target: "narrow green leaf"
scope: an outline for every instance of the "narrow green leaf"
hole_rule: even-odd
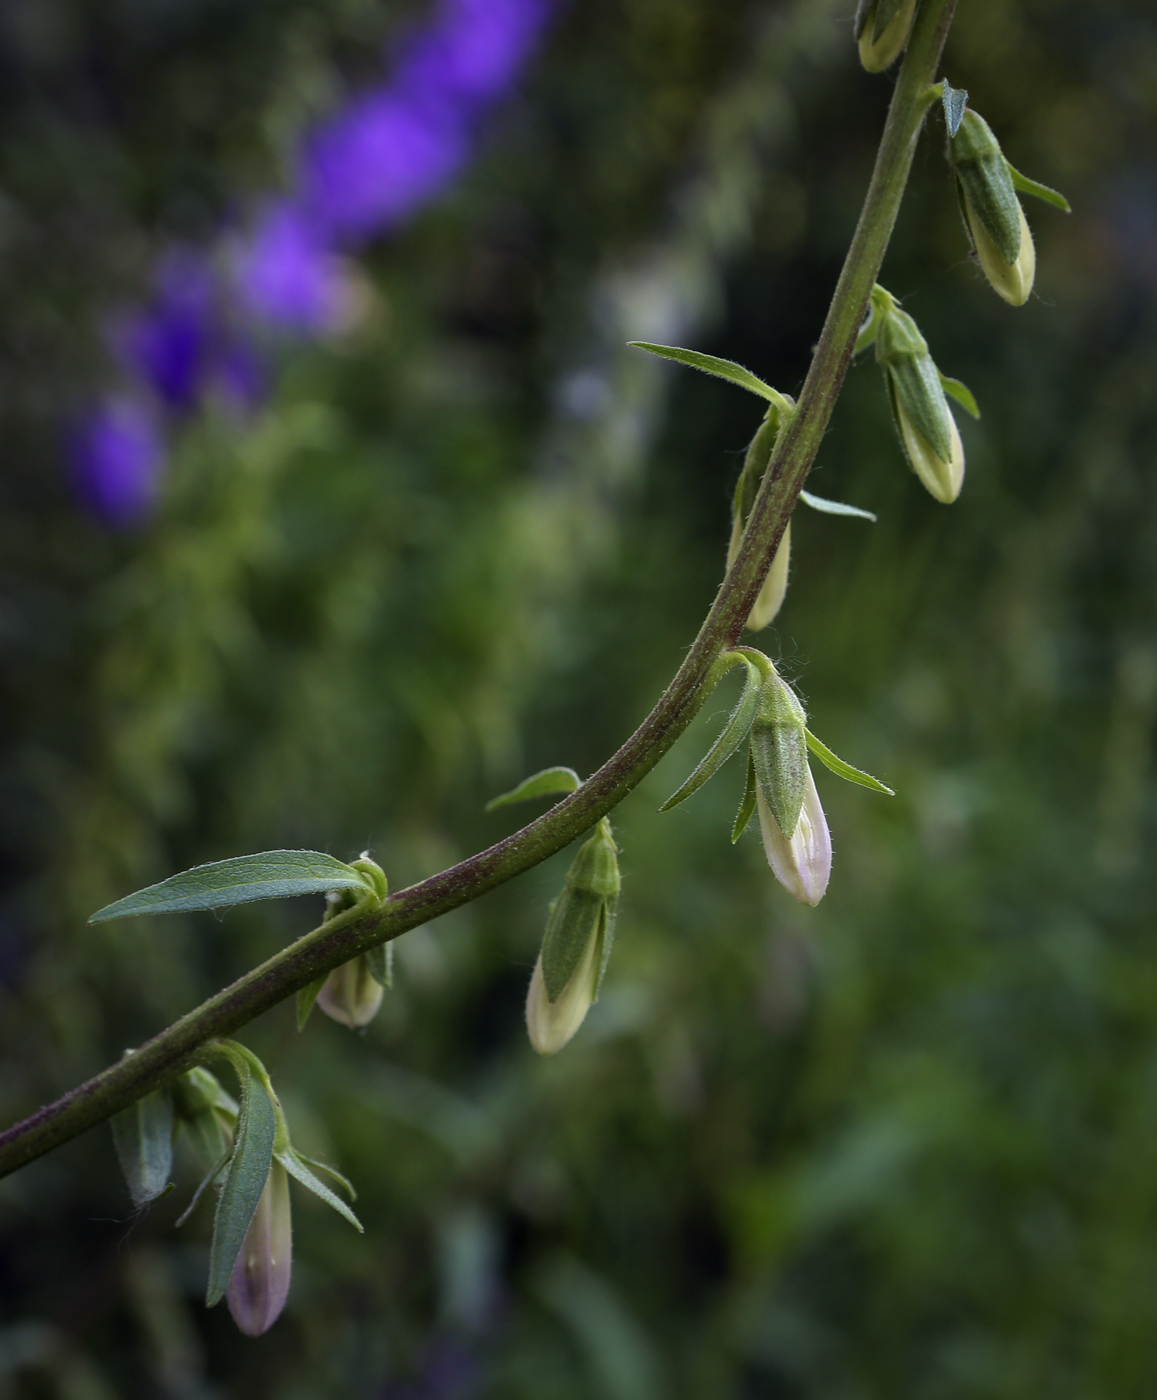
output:
[[[853,767],[842,760],[829,749],[809,731],[805,730],[807,745],[810,751],[832,772],[849,781],[887,795],[895,795],[894,790],[880,782],[869,774]]]
[[[172,1094],[166,1086],[148,1094],[111,1118],[111,1126],[116,1152],[134,1207],[139,1209],[166,1192],[171,1172],[174,1123]]]
[[[1071,207],[1067,198],[1057,191],[1041,183],[1034,181],[1020,173],[1006,161],[1011,179],[1015,189],[1021,192],[1035,197],[1067,213],[1071,212]]]
[[[338,1213],[361,1233],[365,1232],[355,1213],[327,1186],[313,1174],[300,1156],[291,1148],[283,1152],[277,1154],[277,1159],[289,1174]]]
[[[755,811],[757,799],[757,781],[753,755],[749,753],[745,791],[733,825],[731,840],[734,845],[746,829]]]
[[[296,995],[296,1019],[299,1032],[303,1030],[308,1021],[319,994],[328,974],[324,974],[306,986],[299,989]]]
[[[394,945],[392,940],[385,943],[379,944],[368,950],[365,955],[368,968],[375,981],[382,987],[388,990],[393,988],[393,967]]]
[[[293,850],[276,850],[205,864],[170,877],[104,907],[90,917],[89,924],[126,916],[213,909],[252,901],[345,888],[368,889],[367,881],[359,872],[325,853]]]
[[[357,1193],[353,1185],[340,1171],[328,1164],[297,1151],[296,1156],[308,1165],[324,1173],[338,1183],[338,1184],[351,1200],[357,1200]]]
[[[542,770],[526,779],[513,789],[490,800],[484,810],[490,812],[502,806],[543,796],[572,793],[581,785],[581,781],[573,769],[561,765]]]
[[[974,419],[980,419],[980,412],[975,398],[971,391],[959,380],[945,375],[938,370],[940,380],[942,387],[947,394],[957,400]]]
[[[276,1128],[276,1119],[273,1104],[264,1088],[241,1061],[233,1060],[241,1083],[241,1105],[235,1146],[229,1162],[215,1217],[211,1247],[206,1305],[213,1306],[223,1297],[250,1223],[269,1174]]]
[[[689,797],[707,782],[734,753],[746,738],[758,708],[761,676],[756,666],[744,657],[744,664],[747,672],[742,692],[734,710],[711,748],[692,773],[679,788],[660,808],[660,813],[669,810]]]
[[[801,490],[800,499],[811,508],[817,511],[833,515],[860,518],[876,522],[878,517],[873,513],[858,507],[817,496],[805,490]]]
[[[968,96],[967,90],[952,88],[948,82],[944,81],[942,85],[942,103],[946,123],[950,137],[955,137],[958,131],[966,109]]]
[[[735,362],[683,348],[664,346],[649,342],[633,341],[629,345],[678,362],[731,382],[769,401],[783,406],[785,397],[744,367]]]

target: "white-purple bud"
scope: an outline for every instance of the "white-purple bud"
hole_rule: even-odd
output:
[[[818,903],[826,891],[830,876],[832,852],[829,830],[810,769],[806,773],[803,803],[791,838],[785,837],[766,800],[761,786],[757,787],[757,808],[763,842],[768,861],[777,879],[798,901],[813,906]]]
[[[271,1163],[268,1177],[244,1239],[226,1291],[227,1304],[237,1326],[246,1335],[259,1336],[269,1329],[283,1310],[290,1286],[292,1261],[292,1235],[288,1173],[275,1157]]]

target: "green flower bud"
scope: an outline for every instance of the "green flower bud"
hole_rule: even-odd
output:
[[[354,1029],[367,1025],[378,1012],[383,998],[383,987],[373,974],[369,955],[362,954],[330,972],[317,995],[317,1005],[326,1014],[340,1023]]]
[[[292,1232],[288,1175],[280,1161],[274,1158],[270,1165],[268,1178],[245,1236],[226,1291],[226,1300],[233,1319],[242,1332],[250,1336],[259,1336],[269,1329],[283,1310],[290,1286],[292,1262]]]
[[[980,265],[993,289],[1012,305],[1023,305],[1031,293],[1035,272],[1035,249],[1025,215],[1017,197],[1011,170],[989,125],[974,110],[966,109],[956,134],[949,140],[949,154],[954,168],[963,216]]]
[[[861,63],[864,69],[872,74],[883,71],[893,63],[907,44],[917,0],[860,0],[856,16],[854,32],[858,44]]]
[[[965,465],[963,447],[942,386],[940,374],[915,323],[883,288],[879,288],[872,294],[879,321],[875,339],[877,360],[883,371],[896,427],[911,467],[931,495],[945,504],[955,501],[962,487]]]
[[[808,769],[804,710],[794,693],[768,662],[770,668],[761,686],[758,710],[750,732],[750,747],[759,793],[785,838],[789,840],[795,830],[805,797]]]
[[[728,571],[734,562],[745,526],[773,449],[781,423],[780,408],[772,404],[749,447],[733,500],[732,527],[726,565]],[[782,606],[787,588],[790,559],[790,525],[789,521],[767,575],[746,622],[747,629],[758,631],[770,624]]]
[[[617,850],[605,817],[576,855],[558,899],[552,904],[542,945],[528,992],[525,1016],[532,1047],[541,1055],[556,1053],[573,1037],[597,995],[613,941],[620,884]]]

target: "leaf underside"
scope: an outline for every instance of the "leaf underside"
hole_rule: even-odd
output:
[[[127,916],[207,910],[253,901],[341,889],[366,889],[366,879],[350,866],[325,853],[295,850],[275,850],[201,865],[175,875],[105,906],[90,917],[89,924]]]
[[[291,1148],[277,1154],[277,1159],[290,1175],[333,1209],[357,1229],[360,1233],[364,1233],[364,1228],[350,1207],[343,1201],[311,1171],[299,1154]]]
[[[874,513],[848,504],[817,496],[805,490],[800,491],[800,500],[813,509],[819,512],[833,515],[866,519],[872,522],[876,522],[878,518]]]
[[[489,812],[506,805],[548,795],[568,794],[576,791],[582,783],[574,769],[563,766],[555,766],[541,771],[527,778],[513,789],[490,800],[484,810]]]
[[[166,1086],[148,1094],[111,1118],[111,1126],[116,1152],[134,1207],[139,1209],[166,1192],[171,1171],[174,1122],[172,1095]]]

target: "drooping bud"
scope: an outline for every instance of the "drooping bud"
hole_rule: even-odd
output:
[[[543,942],[528,991],[525,1015],[532,1047],[541,1055],[555,1054],[573,1037],[597,995],[613,941],[620,882],[616,847],[605,817],[579,850],[566,877],[563,890],[551,907]]]
[[[949,408],[939,372],[915,322],[882,287],[873,292],[873,303],[877,314],[876,357],[883,371],[896,427],[911,467],[927,490],[938,500],[947,504],[957,499],[963,483],[965,464],[962,441]]]
[[[369,955],[362,954],[330,972],[317,995],[317,1006],[335,1021],[354,1029],[367,1025],[378,1012],[383,998],[383,986],[374,976]]]
[[[796,826],[790,837],[785,837],[780,824],[770,809],[761,784],[757,790],[757,807],[765,853],[775,876],[796,900],[812,906],[817,905],[826,891],[830,876],[832,852],[829,830],[810,768],[805,773],[804,795]]]
[[[956,134],[949,139],[949,152],[955,173],[963,216],[979,262],[990,284],[1001,297],[1014,306],[1025,304],[1031,292],[1035,273],[1035,250],[1031,234],[1015,188],[1012,172],[989,125],[977,112],[966,108]]]
[[[781,424],[781,412],[778,405],[772,404],[748,448],[743,469],[733,497],[732,526],[726,566],[729,570],[735,560],[746,523],[770,459]],[[781,608],[787,589],[790,560],[790,524],[789,520],[767,575],[746,622],[748,630],[758,631],[769,625]]]
[[[226,1300],[233,1319],[242,1332],[250,1336],[259,1336],[269,1329],[284,1308],[290,1285],[292,1261],[292,1233],[288,1173],[275,1157],[269,1168],[269,1174],[245,1236],[226,1290]]]
[[[761,686],[758,710],[750,732],[750,749],[759,791],[786,838],[790,838],[796,827],[804,799],[808,769],[804,710],[795,694],[768,662],[769,669]]]
[[[861,63],[866,72],[875,73],[883,71],[893,63],[906,45],[912,24],[916,0],[860,0],[855,21],[854,33],[858,44]]]

